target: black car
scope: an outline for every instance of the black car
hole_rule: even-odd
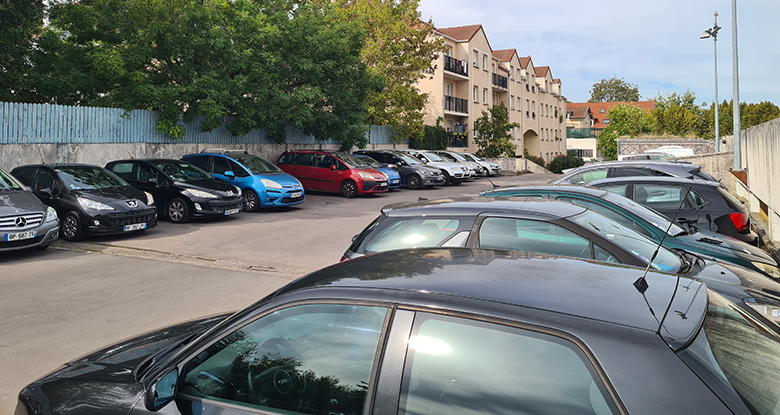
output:
[[[657,212],[616,193],[599,188],[570,185],[543,185],[500,188],[482,192],[479,196],[496,197],[533,197],[546,198],[563,201],[583,206],[595,211],[644,235],[657,243],[663,241],[663,245],[670,249],[682,249],[698,255],[725,261],[763,273],[780,281],[780,270],[776,260],[766,252],[757,247],[714,232],[680,224],[671,224],[670,219]]]
[[[41,250],[45,249],[58,239],[59,229],[59,223],[57,213],[53,208],[44,204],[27,188],[11,175],[0,169],[0,252],[32,248]]]
[[[60,233],[63,238],[70,241],[78,241],[88,234],[114,234],[139,231],[155,227],[157,223],[157,212],[152,194],[134,188],[118,176],[99,166],[83,164],[43,164],[18,167],[10,172],[27,186],[32,188],[34,194],[45,203],[55,208],[60,219]]]
[[[246,309],[224,319],[212,318],[175,326],[127,340],[73,361],[20,391],[16,414],[136,415],[157,412],[167,414],[364,414],[368,415],[455,414],[743,414],[768,413],[780,403],[780,382],[774,379],[780,368],[780,343],[775,329],[759,320],[751,308],[730,301],[697,280],[632,268],[537,254],[473,249],[431,249],[389,252],[328,267],[293,282]]]
[[[445,184],[445,177],[442,172],[438,169],[425,166],[421,161],[408,154],[386,150],[358,150],[353,153],[369,156],[387,167],[395,169],[401,176],[401,182],[403,186],[415,190],[424,187],[429,187]]]
[[[612,161],[588,164],[567,172],[561,177],[551,182],[551,184],[570,184],[583,185],[599,179],[622,177],[634,177],[638,176],[651,177],[677,177],[710,181],[717,181],[711,176],[702,170],[701,166],[686,162],[665,161],[623,161],[617,162]]]
[[[108,162],[106,168],[122,178],[135,187],[152,194],[161,212],[173,222],[182,223],[194,217],[209,217],[233,215],[240,212],[242,203],[241,189],[217,178],[187,162],[167,159],[133,159]]]
[[[587,186],[608,190],[631,199],[672,219],[676,214],[677,221],[731,237],[749,243],[756,243],[756,236],[751,232],[749,214],[748,210],[739,199],[731,195],[721,183],[709,181],[690,180],[667,177],[633,177],[598,180],[591,182]]]

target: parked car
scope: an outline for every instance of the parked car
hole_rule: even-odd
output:
[[[455,185],[460,184],[474,176],[474,172],[465,166],[447,161],[439,156],[429,151],[414,150],[408,149],[410,150],[396,150],[397,152],[401,152],[409,154],[422,161],[427,166],[434,168],[438,168],[442,173],[445,179],[445,184],[450,185]]]
[[[692,148],[685,147],[678,145],[669,145],[665,146],[661,146],[653,149],[646,150],[645,153],[657,153],[670,154],[676,157],[680,157],[693,156],[694,152]]]
[[[384,174],[388,177],[388,188],[392,190],[393,189],[399,188],[402,186],[400,173],[394,169],[385,166],[373,158],[367,155],[357,153],[352,155],[364,162],[368,166],[377,170]]]
[[[11,173],[24,184],[32,189],[34,194],[45,204],[54,207],[60,220],[60,236],[69,241],[78,241],[91,234],[115,234],[141,231],[153,228],[157,225],[157,211],[152,194],[134,188],[118,176],[99,166],[67,163],[69,164],[52,164],[30,165],[14,168]]]
[[[663,177],[633,177],[598,180],[591,182],[589,186],[608,190],[631,199],[672,219],[677,216],[676,220],[703,229],[729,236],[747,243],[755,243],[757,237],[751,232],[750,225],[749,212],[740,200],[730,194],[721,183],[709,181],[695,181],[677,178]]]
[[[635,153],[637,154],[618,155],[618,161],[641,160],[676,160],[676,156],[666,153]]]
[[[486,161],[475,155],[471,153],[465,152],[460,152],[456,154],[459,154],[467,159],[478,163],[486,169],[488,176],[494,176],[500,174],[501,172],[500,166],[496,163]]]
[[[672,224],[668,218],[659,213],[616,193],[604,189],[569,185],[555,185],[553,186],[526,186],[496,189],[483,192],[479,196],[496,197],[533,197],[546,198],[568,202],[588,208],[644,235],[657,243],[663,242],[665,248],[686,250],[702,257],[726,261],[756,271],[761,272],[774,279],[780,281],[780,270],[776,261],[766,252],[754,246],[718,233],[678,224]]]
[[[277,166],[300,181],[307,190],[313,190],[339,193],[345,197],[351,198],[360,195],[388,192],[388,177],[352,155],[342,152],[314,151],[304,150],[302,151],[288,151],[279,156],[276,162]]]
[[[126,340],[80,358],[21,389],[16,414],[194,414],[298,413],[303,414],[466,414],[501,413],[601,414],[738,414],[765,413],[779,401],[774,375],[780,370],[780,345],[777,333],[744,305],[720,296],[699,280],[637,269],[545,255],[474,249],[432,249],[390,252],[329,267],[295,281],[238,313],[177,325]],[[646,282],[642,290],[633,285],[637,279]]]
[[[265,207],[287,207],[303,203],[305,196],[304,187],[297,179],[277,168],[273,163],[245,151],[223,150],[206,150],[197,154],[185,155],[182,160],[208,172],[218,178],[235,185],[241,189],[243,202],[242,206],[243,210],[256,212]]]
[[[432,152],[450,162],[463,164],[467,166],[470,170],[474,172],[474,176],[483,177],[488,175],[487,170],[480,164],[476,162],[471,160],[460,154],[450,151],[441,150]]]
[[[386,166],[396,170],[400,174],[402,184],[408,188],[415,190],[425,187],[429,187],[446,184],[442,171],[436,168],[425,166],[422,161],[407,153],[388,150],[357,150],[353,154],[360,154],[369,156]]]
[[[27,248],[42,250],[47,248],[58,239],[59,227],[59,221],[55,209],[42,203],[28,188],[10,174],[0,168],[0,252],[27,249]]]
[[[160,212],[173,222],[184,223],[194,217],[205,217],[226,216],[239,213],[242,206],[242,193],[241,189],[215,177],[189,163],[180,160],[160,159],[133,159],[112,161],[105,167],[138,189],[151,193],[160,207]]]
[[[689,163],[653,161],[613,161],[589,164],[582,166],[571,171],[567,171],[563,176],[551,182],[551,184],[570,184],[583,185],[599,179],[622,177],[637,177],[641,176],[658,177],[678,177],[711,181],[716,181],[713,177],[701,170],[701,166]]]

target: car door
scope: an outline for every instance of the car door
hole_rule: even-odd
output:
[[[320,190],[323,188],[317,179],[315,160],[316,153],[299,153],[293,162],[294,168],[293,172],[291,174],[298,179],[306,190]]]
[[[339,192],[341,183],[345,177],[343,172],[348,169],[348,168],[330,155],[319,153],[315,155],[314,161],[315,165],[313,169],[315,173],[315,179],[322,190],[333,192]],[[342,169],[338,167],[343,166]]]
[[[676,221],[697,224],[699,219],[698,210],[693,203],[687,187],[679,185],[660,183],[635,183],[633,186],[632,199],[638,203],[657,211],[666,216],[671,220],[676,217]]]
[[[135,162],[136,166],[133,178],[130,182],[133,186],[150,193],[154,196],[156,202],[160,210],[167,209],[168,202],[179,193],[169,187],[173,180],[161,173],[153,166],[148,163],[139,161]]]
[[[375,376],[375,360],[382,345],[383,331],[390,313],[385,306],[364,303],[358,304],[331,302],[324,303],[308,302],[304,304],[281,306],[241,326],[216,337],[182,363],[175,400],[162,409],[158,414],[213,415],[270,413],[277,414],[361,414],[367,405],[369,387],[373,385]],[[130,414],[148,414],[141,403]]]

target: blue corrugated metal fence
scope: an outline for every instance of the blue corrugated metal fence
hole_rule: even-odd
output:
[[[173,139],[167,135],[156,131],[158,113],[152,111],[134,110],[126,114],[124,110],[111,108],[79,107],[56,105],[0,102],[0,144],[48,143],[71,144],[108,143],[147,143],[230,144],[275,144],[267,136],[265,130],[254,130],[243,136],[233,136],[222,126],[210,132],[200,132],[200,123],[197,117],[189,124],[185,125],[187,132],[181,139]],[[371,144],[393,144],[393,132],[389,127],[372,125],[368,134]],[[293,128],[287,128],[287,144],[339,144],[329,140],[320,141]]]

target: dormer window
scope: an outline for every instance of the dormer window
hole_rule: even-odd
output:
[[[603,113],[601,114],[605,113],[606,109],[604,108],[603,108],[599,110],[599,113]]]

